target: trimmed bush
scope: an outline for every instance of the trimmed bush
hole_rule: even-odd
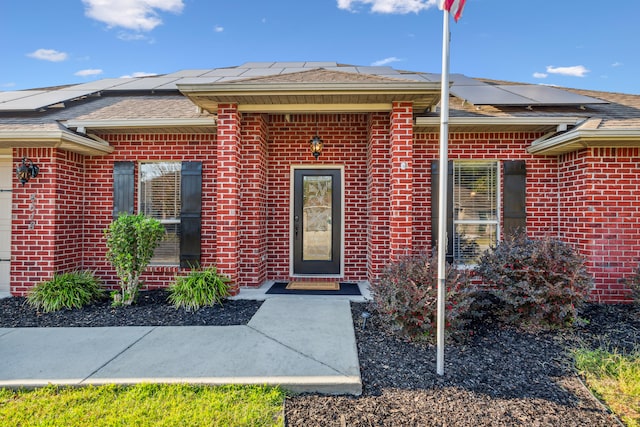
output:
[[[196,310],[204,306],[212,306],[215,304],[221,304],[229,295],[229,285],[230,279],[217,273],[216,267],[210,267],[199,270],[193,270],[186,276],[182,276],[176,277],[175,282],[169,287],[169,301],[177,308],[183,307],[188,310]]]
[[[512,236],[506,236],[504,240],[481,256],[476,271],[491,285],[491,291],[500,301],[500,316],[502,320],[525,329],[547,329],[570,326],[577,318],[577,310],[587,299],[593,284],[593,277],[587,272],[584,259],[569,245],[561,241],[547,237],[540,239],[529,239],[523,232]]]
[[[377,310],[390,325],[399,329],[412,340],[435,342],[437,331],[437,281],[438,261],[434,253],[404,257],[388,265],[384,270],[378,282],[372,284],[372,293]],[[446,334],[447,339],[463,339],[465,328],[471,321],[470,310],[475,300],[477,288],[467,271],[457,269],[447,263],[446,274],[446,310],[445,314]]]
[[[80,271],[78,272],[70,272],[59,274],[55,274],[51,280],[41,282],[31,289],[27,296],[27,301],[29,305],[39,310],[46,312],[58,311],[65,308],[67,309],[80,308],[104,297],[104,293],[100,286],[99,280],[89,271]]]
[[[106,256],[109,262],[113,265],[120,280],[121,293],[113,293],[114,305],[131,305],[136,299],[140,285],[140,278],[153,256],[155,249],[165,234],[165,228],[158,220],[141,214],[136,215],[122,214],[104,230],[108,250]]]

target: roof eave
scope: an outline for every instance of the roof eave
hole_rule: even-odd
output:
[[[324,111],[345,112],[391,111],[393,102],[402,101],[413,102],[418,111],[434,106],[440,99],[440,84],[428,82],[368,82],[276,83],[259,83],[191,84],[179,85],[179,90],[201,108],[215,114],[219,104],[237,104],[240,111],[253,112],[268,112],[275,113]]]
[[[558,155],[586,148],[603,147],[640,147],[640,129],[633,128],[631,129],[591,129],[585,130],[577,129],[549,138],[542,138],[532,143],[527,149],[528,153],[542,155]]]
[[[563,117],[489,117],[449,117],[449,130],[452,132],[475,132],[498,131],[514,131],[547,132],[552,131],[564,126],[574,126],[584,119],[580,117],[569,116]],[[430,117],[417,117],[415,120],[414,129],[422,131],[439,131],[440,125],[440,116],[432,116]]]
[[[143,119],[115,119],[93,120],[70,120],[62,123],[68,128],[81,133],[87,133],[91,130],[98,131],[133,131],[137,132],[158,129],[166,130],[169,129],[181,128],[198,129],[202,131],[214,131],[217,125],[215,116],[210,117],[194,118],[165,118]]]
[[[114,147],[104,143],[90,138],[61,130],[53,131],[6,131],[0,132],[0,147],[7,148],[34,147],[34,148],[47,147],[56,148],[85,155],[107,155],[114,151]]]

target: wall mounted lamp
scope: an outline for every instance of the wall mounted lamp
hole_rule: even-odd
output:
[[[312,154],[317,160],[323,149],[323,141],[318,135],[318,121],[317,112],[316,114],[316,132],[314,137],[309,142]]]
[[[39,167],[32,162],[28,157],[23,157],[21,164],[19,164],[16,170],[17,177],[23,186],[27,182],[32,178],[36,177],[39,172]]]
[[[310,141],[310,145],[313,156],[317,159],[321,153],[323,148],[323,141],[320,137],[316,135]]]

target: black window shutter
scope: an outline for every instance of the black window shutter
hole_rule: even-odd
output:
[[[115,220],[121,213],[134,214],[134,162],[128,161],[114,161],[113,176],[113,216]]]
[[[433,160],[431,167],[431,204],[432,214],[431,218],[432,232],[432,244],[434,247],[438,239],[439,217],[438,207],[439,205],[439,160]],[[453,162],[449,160],[448,164],[447,201],[447,245],[446,256],[447,262],[453,263]]]
[[[509,235],[519,231],[526,231],[526,172],[525,161],[521,160],[516,160],[512,161],[503,161],[504,175],[503,214],[503,229],[504,235]]]
[[[180,234],[180,266],[184,268],[196,268],[200,266],[201,246],[201,218],[202,184],[202,162],[182,162],[181,177],[181,211]]]

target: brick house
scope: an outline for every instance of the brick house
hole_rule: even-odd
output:
[[[0,290],[21,296],[36,283],[58,272],[90,268],[110,287],[118,282],[106,259],[103,231],[119,212],[142,212],[160,219],[168,231],[144,279],[148,288],[166,286],[176,275],[195,265],[213,265],[233,279],[235,291],[293,277],[336,278],[347,281],[374,282],[386,262],[403,254],[431,248],[437,228],[437,199],[440,75],[395,70],[389,67],[356,67],[327,62],[249,63],[235,67],[206,70],[186,70],[167,75],[128,79],[108,79],[72,86],[0,93],[0,231]],[[596,283],[592,298],[617,303],[629,297],[621,280],[632,274],[640,259],[640,96],[573,90],[475,79],[453,74],[450,103],[448,241],[451,260],[472,265],[479,252],[513,230],[524,227],[531,237],[553,235],[573,245],[585,256]],[[15,172],[35,164],[40,172],[22,185]],[[315,156],[309,145],[314,138],[324,146]]]

